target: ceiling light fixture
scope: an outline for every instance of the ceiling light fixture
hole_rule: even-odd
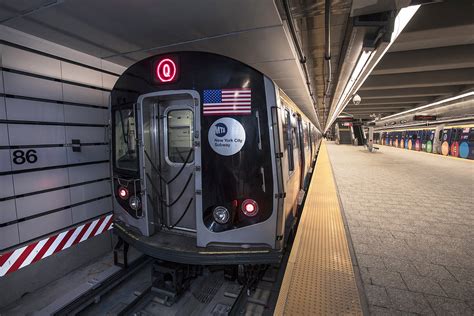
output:
[[[472,96],[474,96],[474,91],[473,91],[462,94],[438,101],[422,106],[408,110],[381,118],[381,120],[384,120],[408,114],[408,113],[417,112],[434,106],[439,105],[453,101]]]
[[[360,87],[394,42],[420,7],[420,5],[415,5],[403,8],[402,8],[397,15],[394,22],[394,29],[391,35],[390,43],[386,44],[379,52],[377,49],[373,50],[368,50],[363,47],[358,60],[349,80],[346,85],[337,103],[330,119],[326,125],[325,131],[327,131],[332,124],[345,107],[350,100],[351,96],[357,92]]]

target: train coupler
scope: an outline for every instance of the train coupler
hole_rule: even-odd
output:
[[[127,268],[128,266],[128,256],[129,244],[126,242],[120,237],[118,237],[118,240],[116,245],[115,245],[113,253],[114,257],[114,265],[118,266],[122,268]],[[119,262],[119,258],[120,252],[122,253],[123,261],[123,263]]]
[[[170,262],[157,260],[153,263],[152,270],[152,276],[153,284],[151,289],[156,295],[155,301],[167,306],[172,306],[179,298],[182,293],[189,288],[192,279],[196,278],[200,274],[202,273],[202,267],[194,265],[185,264],[181,264]]]

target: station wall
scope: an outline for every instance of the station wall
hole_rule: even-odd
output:
[[[0,254],[44,237],[91,221],[112,212],[109,156],[110,152],[108,131],[109,117],[109,94],[118,76],[123,71],[122,67],[50,42],[1,26],[0,31],[0,240]]]

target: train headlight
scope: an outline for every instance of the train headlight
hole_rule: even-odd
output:
[[[217,206],[213,211],[213,216],[216,222],[220,224],[225,224],[229,221],[230,217],[230,213],[229,213],[228,209],[222,206]]]
[[[257,202],[251,199],[247,199],[243,201],[242,206],[241,208],[243,213],[247,216],[252,217],[256,215],[257,214],[259,209],[258,206]]]
[[[140,198],[136,196],[132,196],[129,201],[129,205],[132,209],[136,211],[137,210],[140,208],[141,204]]]
[[[123,187],[119,187],[118,192],[119,197],[124,200],[126,200],[129,196],[129,192],[127,188]]]

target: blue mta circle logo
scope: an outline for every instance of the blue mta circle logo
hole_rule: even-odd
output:
[[[226,125],[222,123],[219,123],[215,125],[215,135],[219,137],[224,137],[227,133],[228,130]]]

